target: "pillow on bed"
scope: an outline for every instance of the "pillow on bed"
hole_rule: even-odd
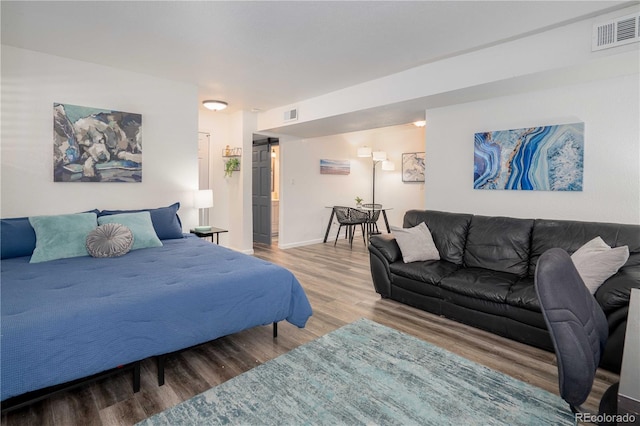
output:
[[[88,255],[85,243],[87,235],[97,226],[97,217],[95,213],[79,213],[75,214],[44,216],[39,216],[29,217],[29,222],[33,228],[36,236],[36,245],[29,263],[36,263],[65,258],[84,256]]]
[[[34,230],[30,223],[28,217],[16,218],[2,219],[0,223],[0,237],[1,253],[0,258],[4,259],[17,257],[28,256],[32,255],[36,245],[36,235]]]
[[[133,235],[133,245],[130,250],[163,246],[154,229],[151,219],[150,213],[146,211],[135,213],[125,213],[98,217],[98,224],[101,225],[108,223],[115,223],[123,225],[129,228]]]
[[[161,208],[133,210],[105,210],[101,211],[99,216],[104,216],[127,213],[136,213],[146,211],[150,213],[154,229],[156,234],[159,239],[172,239],[183,238],[182,225],[177,212],[180,206],[180,203],[175,203],[170,206]]]
[[[31,256],[36,246],[36,235],[34,230],[29,221],[29,217],[13,218],[1,219],[0,226],[0,243],[1,249],[0,258],[4,259],[27,256]],[[98,214],[100,210],[91,210],[84,213],[93,213]]]
[[[108,223],[99,226],[88,234],[86,241],[86,246],[87,250],[91,256],[99,258],[122,256],[131,250],[134,240],[133,235],[130,229],[123,225],[115,223]]]

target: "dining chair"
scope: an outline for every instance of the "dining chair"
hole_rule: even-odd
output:
[[[354,228],[358,225],[362,226],[363,240],[366,245],[364,224],[365,225],[369,216],[363,211],[349,207],[339,206],[334,206],[333,209],[337,220],[339,224],[339,228],[334,243],[335,246],[341,230],[344,225],[349,239],[350,247],[352,247],[353,238],[355,233]]]
[[[367,229],[369,235],[374,234],[380,234],[377,224],[382,208],[382,204],[374,203],[376,204],[370,203],[366,203],[362,205],[368,212]]]

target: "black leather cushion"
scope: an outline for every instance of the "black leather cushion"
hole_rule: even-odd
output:
[[[468,214],[454,213],[426,210],[410,210],[405,213],[403,224],[404,228],[414,227],[420,223],[425,222],[430,231],[440,255],[441,259],[458,265],[462,264],[467,235],[472,215]]]
[[[471,222],[464,257],[465,266],[484,268],[518,275],[522,277],[527,275],[529,263],[529,249],[531,233],[534,221],[530,219],[522,219],[503,217],[474,216]]]
[[[531,256],[529,268],[529,275],[534,275],[538,259],[544,252],[552,248],[561,248],[571,254],[583,245],[594,238],[600,236],[611,248],[625,245],[629,246],[630,257],[625,266],[640,265],[640,233],[637,225],[574,221],[535,219],[531,243]]]
[[[391,273],[397,275],[433,285],[437,285],[442,279],[457,270],[460,267],[450,262],[439,260],[440,261],[432,260],[431,261],[411,262],[413,263],[395,262],[389,266]]]
[[[536,293],[534,285],[534,277],[522,277],[511,288],[509,294],[507,295],[506,302],[510,305],[531,310],[537,312],[541,312],[539,300]]]
[[[474,298],[501,303],[505,303],[508,294],[512,285],[516,283],[519,277],[517,275],[480,268],[465,268],[456,271],[448,276],[442,279],[440,283],[441,287],[455,293],[460,294]]]
[[[370,245],[374,246],[390,263],[395,261],[402,260],[402,254],[399,247],[392,234],[381,234],[379,235],[372,235],[370,239]]]

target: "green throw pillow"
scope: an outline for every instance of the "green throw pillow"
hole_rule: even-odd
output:
[[[30,263],[38,263],[58,259],[85,256],[89,255],[86,248],[86,238],[89,233],[97,227],[97,215],[94,213],[80,213],[75,214],[44,216],[39,216],[29,217],[29,221],[35,232],[36,236],[36,246],[30,259]]]
[[[142,212],[117,214],[98,217],[98,224],[101,225],[108,223],[116,223],[121,224],[129,228],[133,234],[134,241],[131,250],[135,250],[144,248],[157,247],[163,246],[154,229],[150,214],[147,210]]]

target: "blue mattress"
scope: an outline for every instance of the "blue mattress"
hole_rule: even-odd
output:
[[[215,245],[192,236],[183,239],[163,240],[164,247],[136,250],[117,258],[82,257],[29,264],[29,257],[6,259],[1,262],[1,400],[31,391],[81,378],[148,357],[178,350],[257,326],[285,320],[302,328],[312,313],[307,297],[294,275],[280,266]]]

